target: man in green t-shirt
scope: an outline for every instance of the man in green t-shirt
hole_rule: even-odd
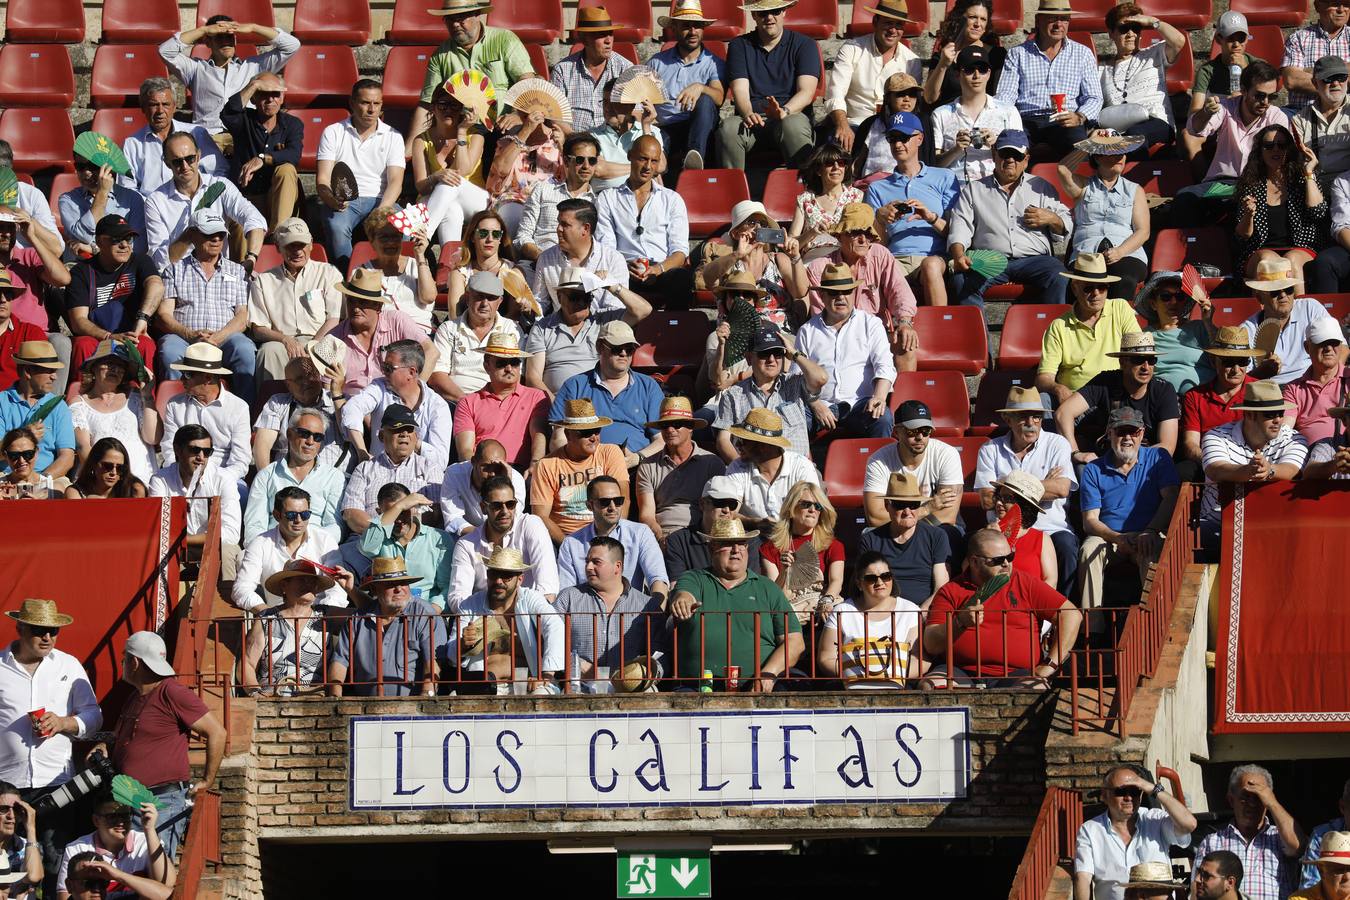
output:
[[[670,607],[676,622],[676,674],[689,687],[710,670],[724,687],[728,665],[739,667],[739,687],[750,692],[773,692],[777,679],[786,674],[802,653],[805,645],[797,617],[777,583],[748,570],[748,544],[759,532],[746,530],[738,519],[715,521],[711,533],[702,535],[710,545],[710,568],[686,571],[677,581]]]
[[[1220,54],[1197,68],[1194,80],[1189,113],[1197,112],[1204,104],[1206,97],[1210,94],[1225,98],[1238,94],[1241,89],[1237,81],[1232,78],[1232,67],[1237,65],[1239,72],[1255,61],[1265,61],[1246,52],[1250,34],[1246,18],[1242,13],[1231,10],[1220,16],[1216,28],[1216,36],[1221,48]]]

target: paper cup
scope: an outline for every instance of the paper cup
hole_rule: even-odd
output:
[[[1056,113],[1064,113],[1067,95],[1062,93],[1050,94],[1050,98],[1055,109]]]

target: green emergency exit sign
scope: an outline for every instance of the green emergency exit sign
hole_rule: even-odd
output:
[[[711,898],[711,867],[707,851],[687,850],[664,850],[660,851],[620,851],[617,858],[617,898],[639,897],[662,898]]]

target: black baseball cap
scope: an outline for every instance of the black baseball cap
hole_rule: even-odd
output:
[[[417,427],[417,422],[413,413],[409,408],[401,404],[392,404],[383,411],[380,423],[380,429],[393,429],[405,427]]]
[[[957,57],[956,62],[957,67],[962,69],[977,65],[991,65],[987,48],[979,44],[972,44],[961,50]]]
[[[903,427],[911,429],[933,426],[930,410],[925,403],[915,400],[909,400],[902,403],[899,408],[896,417],[896,422]]]
[[[751,349],[755,353],[765,352],[774,349],[785,349],[786,345],[779,330],[775,327],[765,327],[756,332]]]
[[[139,235],[139,233],[123,216],[115,214],[109,214],[102,217],[97,223],[95,234],[96,238],[106,236],[115,239]]]

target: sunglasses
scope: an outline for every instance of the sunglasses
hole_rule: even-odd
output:
[[[389,376],[394,372],[402,368],[412,368],[411,366],[399,365],[391,365],[383,362],[380,366],[380,370],[384,376]]]
[[[574,436],[580,439],[585,439],[598,436],[600,433],[600,429],[587,429],[583,430],[573,430],[568,432],[569,435]]]
[[[746,291],[729,291],[724,295],[731,299],[745,299],[753,301],[759,299],[759,294],[754,292]]]
[[[924,426],[916,429],[904,428],[905,435],[910,436],[930,437],[933,433],[933,428]]]
[[[1350,80],[1350,76],[1344,75],[1333,75],[1324,79],[1324,83],[1329,84],[1336,84],[1345,83]]]
[[[1137,799],[1143,794],[1139,787],[1132,786],[1114,788],[1112,791],[1113,796],[1118,797],[1129,797]]]
[[[1118,426],[1112,429],[1112,433],[1118,436],[1140,436],[1143,432],[1143,428],[1132,426]]]
[[[843,159],[833,159],[823,163],[820,168],[845,168],[847,164]]]
[[[802,511],[813,510],[817,512],[823,512],[824,508],[823,505],[817,502],[808,500],[802,500],[797,505],[797,509]]]
[[[849,238],[855,239],[862,238],[871,239],[873,235],[872,231],[865,229],[857,229],[846,232],[846,233]]]
[[[0,805],[0,816],[6,816],[14,814],[16,807],[12,805]]]
[[[966,75],[981,74],[989,74],[991,71],[991,67],[987,65],[974,65],[962,67],[961,72]]]
[[[170,168],[175,168],[191,166],[197,162],[199,156],[195,155],[174,158],[167,161]]]
[[[283,513],[284,517],[289,521],[293,523],[299,521],[308,521],[313,513],[309,510],[299,511],[290,510]]]
[[[781,360],[786,358],[786,351],[782,349],[772,349],[765,351],[757,351],[756,355],[761,361],[765,361],[773,359]]]
[[[736,509],[739,505],[739,501],[735,499],[714,499],[712,502],[714,508],[728,510]]]
[[[591,502],[603,508],[618,507],[622,506],[624,498],[620,497],[600,497],[594,498]]]
[[[1256,102],[1264,102],[1270,100],[1275,97],[1275,92],[1263,92],[1252,90],[1249,96]]]
[[[120,463],[112,462],[104,460],[100,460],[97,464],[97,470],[105,472],[122,472],[125,468],[125,463]]]
[[[1238,44],[1247,42],[1250,37],[1246,34],[1238,32],[1240,33],[1235,33],[1223,39],[1224,43]]]
[[[1235,368],[1244,370],[1250,367],[1252,363],[1252,359],[1249,357],[1245,358],[1227,358],[1222,361],[1220,367],[1224,369]]]
[[[325,436],[322,432],[316,432],[296,426],[292,429],[295,435],[302,440],[318,442],[322,442]]]
[[[119,824],[128,825],[132,822],[132,815],[126,812],[112,812],[96,814],[106,822],[113,825]]]
[[[504,501],[485,501],[489,509],[493,511],[512,511],[516,509],[518,504],[518,500],[513,499]]]
[[[923,504],[917,501],[905,501],[887,500],[885,503],[887,508],[893,510],[918,510]]]
[[[485,574],[489,580],[509,581],[515,579],[520,578],[522,573],[511,571],[488,569]]]
[[[1294,286],[1289,286],[1281,288],[1265,291],[1263,291],[1273,297],[1295,294]]]
[[[500,229],[477,228],[476,235],[479,239],[485,239],[500,240],[503,236],[504,232]]]
[[[1282,411],[1264,411],[1256,414],[1262,419],[1268,421],[1285,418],[1286,413]]]
[[[997,151],[998,158],[1005,160],[1023,161],[1026,157],[1026,154],[1013,148],[1002,148]]]
[[[187,456],[209,456],[213,453],[213,448],[209,446],[205,447],[194,445],[189,445],[184,449]]]
[[[984,556],[977,556],[977,558],[984,559],[991,567],[999,567],[1012,564],[1015,556],[1014,552],[1008,554],[994,557]]]
[[[893,574],[889,571],[881,573],[868,573],[860,576],[860,581],[865,584],[874,585],[878,584],[889,583],[893,581]]]
[[[612,345],[606,342],[601,342],[600,346],[609,351],[611,354],[618,355],[630,356],[635,354],[638,348],[637,344]]]
[[[1155,297],[1166,302],[1171,302],[1190,298],[1184,293],[1177,290],[1160,290],[1155,293]]]
[[[37,452],[36,448],[22,451],[5,451],[5,455],[11,462],[21,460],[31,462],[35,457]]]
[[[54,626],[40,626],[28,625],[27,627],[30,634],[37,637],[55,637],[59,632],[59,628]]]
[[[994,502],[1010,506],[1017,505],[1017,498],[1001,491],[994,494]]]
[[[1148,366],[1156,366],[1157,362],[1156,357],[1141,355],[1132,355],[1125,358],[1128,363],[1133,366],[1147,365]]]
[[[493,364],[496,369],[516,368],[520,366],[521,362],[519,359],[511,358],[494,358]]]
[[[579,166],[584,165],[595,166],[598,161],[598,156],[572,155],[569,160],[574,164]]]
[[[1265,141],[1260,144],[1263,150],[1287,150],[1291,145],[1289,142],[1281,140],[1275,141]]]
[[[415,426],[407,425],[402,426],[383,428],[380,430],[389,432],[392,435],[402,435],[415,433],[416,429]]]
[[[1122,23],[1116,27],[1117,32],[1124,34],[1126,33],[1141,34],[1145,30],[1143,26],[1137,23]]]

